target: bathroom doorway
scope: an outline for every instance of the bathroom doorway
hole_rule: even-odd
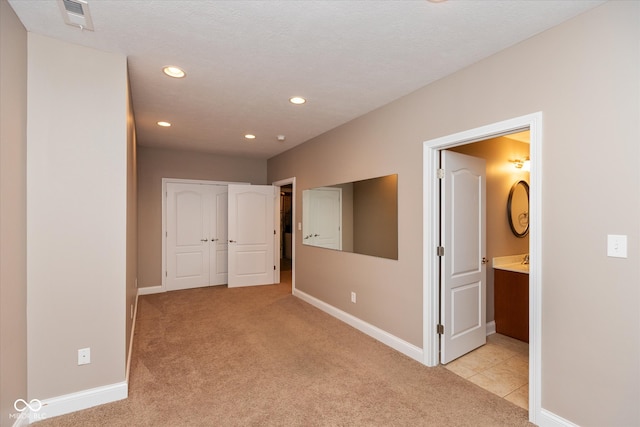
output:
[[[483,219],[486,229],[485,249],[482,255],[486,263],[482,269],[486,279],[475,283],[484,285],[486,293],[486,317],[486,326],[476,332],[482,334],[482,345],[458,358],[443,357],[447,349],[442,343],[442,339],[448,336],[447,331],[441,335],[441,361],[448,370],[528,411],[528,355],[529,329],[528,260],[529,244],[528,203],[518,203],[520,194],[526,199],[529,180],[530,135],[528,130],[441,150],[442,154],[453,152],[484,160],[487,168],[483,168],[486,190],[486,214]],[[450,170],[445,172],[445,177],[453,174]],[[509,209],[518,214],[509,216]],[[469,334],[465,330],[462,336]]]
[[[528,388],[529,392],[529,418],[533,423],[540,413],[540,383],[541,379],[540,364],[540,332],[541,320],[540,293],[541,227],[540,214],[541,176],[541,141],[542,117],[540,112],[529,115],[507,120],[456,134],[424,142],[424,221],[423,225],[424,239],[424,271],[423,294],[426,315],[424,321],[424,363],[429,366],[439,365],[439,345],[438,324],[448,319],[440,319],[439,268],[440,262],[437,251],[439,236],[438,162],[441,151],[525,131],[530,131],[530,142],[529,155],[531,167],[530,176],[531,189],[530,193],[531,231],[529,235],[529,247],[527,252],[530,256],[531,262],[529,281],[529,335],[530,339],[529,356]]]

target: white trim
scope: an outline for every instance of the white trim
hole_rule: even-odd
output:
[[[559,416],[544,409],[541,409],[540,415],[537,420],[537,425],[541,427],[578,427],[578,425],[571,422]]]
[[[356,317],[324,302],[302,291],[296,290],[293,295],[353,327],[388,346],[419,362],[423,361],[423,353],[422,349],[395,336]]]
[[[128,390],[127,381],[118,383],[94,388],[43,400],[41,410],[36,413],[32,412],[28,415],[30,423],[61,415],[128,398]]]
[[[486,335],[488,336],[496,333],[496,325],[495,321],[491,321],[486,323]]]
[[[526,129],[530,129],[530,157],[531,161],[530,180],[530,216],[531,230],[529,240],[530,265],[529,284],[529,334],[530,338],[529,353],[529,421],[535,424],[541,416],[541,293],[542,251],[542,196],[542,113],[538,112],[423,142],[423,311],[424,315],[423,336],[423,363],[429,366],[436,366],[439,362],[439,340],[436,331],[439,316],[438,261],[435,251],[437,245],[438,225],[437,181],[436,176],[438,154],[439,150],[492,138]]]
[[[161,293],[165,292],[165,290],[163,286],[152,286],[150,287],[144,287],[138,288],[138,295],[145,295]]]
[[[133,349],[134,337],[136,321],[137,317],[138,299],[140,293],[138,292],[135,299],[133,315],[130,336],[129,349],[127,359],[125,382],[128,384],[129,380],[131,361]]]
[[[30,423],[30,419],[31,411],[27,409],[27,410],[24,411],[20,413],[20,414],[16,419],[12,426],[13,427],[25,427],[29,425]]]
[[[190,184],[213,185],[227,185],[231,184],[250,185],[250,183],[244,182],[213,181],[174,178],[162,178],[162,191],[161,195],[162,205],[162,228],[161,232],[162,238],[162,251],[161,290],[153,293],[166,292],[166,277],[165,272],[167,271],[166,258],[166,205],[167,183],[183,183]]]
[[[292,294],[294,294],[296,289],[295,284],[295,260],[296,258],[295,253],[297,228],[296,219],[296,177],[289,178],[273,182],[272,181],[272,185],[281,187],[290,184],[292,185],[292,279],[291,277],[292,285]]]

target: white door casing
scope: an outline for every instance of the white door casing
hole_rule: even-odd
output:
[[[275,283],[276,257],[275,258],[276,229],[278,225],[275,221],[274,214],[277,187],[256,185],[228,185],[228,222],[229,266],[228,287],[235,287],[271,284]]]
[[[423,336],[423,363],[428,366],[436,366],[440,363],[439,352],[439,337],[436,326],[439,322],[440,310],[439,281],[439,258],[436,254],[436,249],[439,243],[439,182],[436,171],[439,167],[439,154],[441,150],[526,130],[530,130],[530,216],[529,249],[530,259],[529,282],[529,421],[537,425],[547,421],[552,422],[541,406],[542,351],[541,347],[542,335],[542,286],[541,281],[542,263],[542,234],[543,230],[542,213],[542,148],[543,116],[541,112],[537,112],[424,141],[423,146],[423,304],[424,319]]]
[[[483,260],[486,252],[485,220],[486,198],[485,160],[451,151],[441,151],[441,167],[444,171],[441,183],[441,245],[444,249],[444,254],[441,258],[441,302],[440,315],[443,328],[440,345],[440,352],[441,363],[445,364],[486,343],[486,264]]]

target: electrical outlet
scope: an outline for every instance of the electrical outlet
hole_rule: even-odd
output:
[[[134,312],[134,308],[132,303],[130,306],[130,318],[133,319]]]
[[[78,350],[78,365],[83,365],[91,363],[90,356],[90,348],[84,348]]]
[[[356,302],[356,294],[355,292],[351,292],[351,302],[355,304]]]

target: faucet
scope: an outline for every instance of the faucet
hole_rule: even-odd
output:
[[[529,264],[529,254],[526,254],[523,259],[522,264],[526,264],[525,265]]]

